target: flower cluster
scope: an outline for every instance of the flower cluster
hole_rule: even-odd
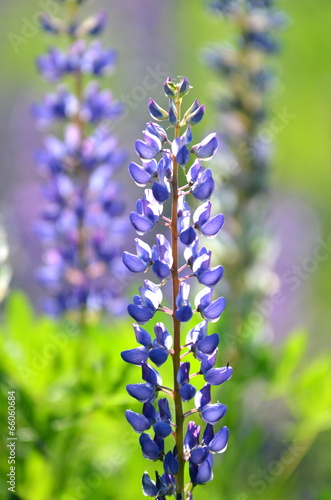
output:
[[[127,409],[126,418],[136,432],[140,434],[139,442],[145,459],[163,462],[163,474],[156,473],[155,482],[146,471],[142,477],[143,494],[162,500],[169,495],[181,500],[192,498],[194,487],[212,480],[213,454],[226,450],[229,432],[226,426],[215,432],[214,427],[226,413],[226,405],[211,402],[211,386],[219,386],[232,376],[231,366],[215,367],[218,352],[219,336],[216,332],[208,336],[208,324],[218,321],[225,307],[225,299],[221,297],[213,300],[213,289],[223,276],[223,266],[211,267],[211,252],[199,244],[201,237],[214,238],[224,225],[223,214],[212,215],[212,205],[209,200],[215,186],[211,170],[204,167],[202,161],[211,160],[219,145],[215,134],[210,134],[198,144],[193,145],[192,126],[200,122],[206,109],[196,100],[186,112],[182,113],[182,101],[191,88],[187,79],[183,78],[177,84],[168,78],[164,84],[164,91],[169,100],[169,109],[162,108],[151,98],[149,102],[149,111],[154,121],[147,123],[142,140],[136,140],[135,148],[140,160],[139,164],[132,162],[129,167],[129,173],[137,185],[145,188],[144,196],[139,200],[130,216],[131,223],[139,236],[145,235],[158,224],[166,228],[168,234],[158,234],[152,247],[140,239],[136,238],[136,254],[124,252],[122,259],[127,268],[134,273],[152,271],[157,282],[146,279],[128,307],[129,314],[135,321],[133,328],[139,346],[122,352],[122,360],[141,367],[143,382],[127,385],[128,394],[144,405],[140,414]],[[173,370],[173,388],[165,387],[156,368],[161,366],[172,358]],[[143,326],[160,312],[171,317],[172,329],[162,322],[155,322],[153,338]],[[182,324],[190,321],[194,313],[201,315],[202,321],[188,331],[183,346],[181,337]],[[194,277],[205,287],[195,297],[195,310],[191,304],[189,280]],[[169,280],[172,290],[172,308],[164,306],[162,288]],[[197,413],[206,425],[200,442],[200,426],[189,420],[184,433],[184,420]],[[189,195],[201,203],[193,212],[186,198]],[[196,375],[202,378],[202,388],[198,391],[191,381]],[[184,485],[184,469],[188,462],[190,482]],[[194,408],[184,412],[182,405],[194,399]],[[158,400],[158,410],[153,405],[161,392],[167,395],[172,403],[165,397]],[[163,215],[169,199],[171,217]],[[157,121],[170,122],[170,127],[162,128]],[[165,439],[170,436],[174,443],[166,448]],[[174,137],[168,138],[168,128],[174,128]],[[191,368],[195,364],[199,367],[198,372],[190,374]],[[188,355],[192,355],[192,362],[182,360]],[[178,185],[184,177],[184,186]],[[181,275],[186,269],[190,273]]]
[[[285,16],[276,8],[273,0],[216,0],[211,4],[214,8],[232,21],[237,30],[237,43],[216,46],[206,52],[207,62],[219,73],[221,78],[226,84],[219,107],[221,112],[220,137],[223,155],[216,158],[222,172],[227,172],[227,179],[224,175],[226,196],[222,198],[229,201],[227,211],[231,215],[228,226],[229,230],[224,258],[228,268],[227,275],[234,297],[240,297],[236,304],[242,318],[246,317],[256,299],[261,299],[270,289],[274,290],[275,277],[270,268],[274,262],[264,256],[270,253],[270,237],[263,228],[266,223],[265,199],[269,188],[270,154],[272,135],[283,125],[277,116],[273,122],[276,128],[266,129],[268,116],[267,97],[270,93],[274,80],[268,59],[280,48],[274,33],[284,24]]]
[[[37,230],[44,246],[43,263],[37,273],[38,280],[48,289],[49,296],[43,305],[49,314],[57,314],[69,311],[97,311],[108,308],[115,312],[124,308],[122,283],[126,268],[122,267],[121,256],[126,235],[126,225],[123,221],[124,204],[121,200],[120,186],[113,179],[114,173],[122,165],[126,155],[118,146],[116,138],[108,129],[108,121],[118,118],[123,110],[123,105],[115,100],[111,92],[90,78],[106,76],[113,71],[116,61],[115,50],[104,49],[99,41],[87,42],[84,37],[98,35],[106,24],[104,12],[78,22],[76,10],[80,2],[67,2],[70,16],[67,23],[59,19],[43,15],[41,19],[42,28],[54,35],[65,34],[70,38],[70,45],[65,52],[54,47],[37,59],[37,66],[42,76],[51,83],[66,79],[71,85],[60,84],[55,92],[46,95],[42,102],[33,105],[34,117],[39,125],[43,127],[59,123],[63,124],[64,132],[63,139],[53,134],[45,136],[43,147],[35,156],[44,184],[44,195],[48,199]]]

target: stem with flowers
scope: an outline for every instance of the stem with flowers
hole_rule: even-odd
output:
[[[208,324],[218,321],[225,307],[225,298],[212,299],[213,289],[223,276],[223,266],[211,267],[211,252],[204,247],[199,248],[200,237],[214,238],[223,226],[224,218],[222,214],[211,216],[212,205],[209,199],[215,187],[211,170],[203,167],[200,160],[210,161],[219,146],[215,134],[210,134],[200,143],[192,146],[192,126],[200,122],[206,109],[196,99],[182,117],[182,101],[191,88],[187,79],[183,78],[177,84],[168,78],[164,84],[164,91],[169,100],[169,111],[162,108],[151,98],[149,102],[149,111],[154,121],[169,121],[174,130],[174,139],[170,140],[165,130],[156,122],[147,123],[143,141],[136,141],[135,148],[142,165],[132,162],[129,167],[129,173],[138,186],[148,186],[144,197],[137,201],[136,211],[131,213],[130,220],[138,235],[144,235],[161,222],[170,231],[169,240],[162,234],[156,234],[156,244],[152,247],[136,237],[136,255],[125,251],[122,258],[125,265],[132,272],[147,272],[150,266],[159,283],[146,279],[127,310],[135,321],[133,328],[139,346],[122,352],[122,360],[141,367],[143,383],[127,385],[128,394],[143,404],[142,414],[127,409],[126,418],[140,436],[139,440],[144,458],[163,463],[163,474],[156,473],[155,482],[146,471],[142,479],[143,494],[162,500],[169,496],[179,500],[193,499],[193,488],[212,480],[213,455],[226,450],[229,432],[225,425],[215,433],[213,428],[226,413],[226,406],[220,403],[211,404],[211,386],[222,384],[232,376],[232,367],[215,368],[219,339],[218,333],[208,335]],[[149,362],[160,368],[168,359],[172,356],[173,372],[173,388],[164,387],[159,373]],[[172,333],[161,321],[154,325],[155,338],[142,326],[151,321],[157,311],[172,316]],[[195,277],[204,288],[196,295],[194,312],[190,302],[190,286],[188,281]],[[182,324],[190,321],[194,314],[200,314],[202,321],[188,331],[184,344],[181,337]],[[171,279],[172,309],[163,305],[162,287]],[[200,442],[200,425],[190,421],[184,434],[184,420],[198,413],[206,425]],[[190,376],[190,362],[181,360],[190,354],[200,362],[200,370]],[[192,216],[190,207],[185,198],[188,193],[204,203],[197,208]],[[162,216],[164,203],[171,201],[171,219]],[[191,382],[193,377],[203,377],[204,386],[199,391]],[[183,404],[194,399],[194,408],[184,412]],[[181,168],[186,179],[184,186],[179,187],[179,173]],[[166,449],[166,439],[170,435],[174,440],[174,446]],[[186,174],[186,169],[192,154],[196,158]],[[161,392],[167,396],[159,399],[157,409],[153,405]],[[181,277],[186,268],[191,268],[191,273]],[[186,464],[189,470],[189,482],[186,476]],[[147,432],[153,429],[154,436]]]
[[[78,19],[81,0],[64,0],[64,6],[67,10],[66,20],[42,14],[41,21],[43,29],[56,38],[62,36],[69,38],[70,44],[64,52],[53,46],[45,55],[37,59],[38,68],[42,76],[51,83],[59,82],[70,75],[72,84],[70,89],[64,84],[59,85],[54,93],[47,94],[42,102],[35,104],[33,109],[37,124],[43,127],[59,122],[63,124],[64,139],[52,134],[45,137],[43,149],[37,154],[37,163],[44,182],[44,190],[47,201],[38,230],[43,246],[43,265],[38,269],[37,277],[49,292],[43,302],[44,309],[51,315],[69,314],[84,329],[88,314],[96,318],[102,310],[120,311],[123,306],[122,296],[118,292],[117,283],[124,280],[127,271],[118,272],[124,239],[126,235],[126,226],[121,217],[124,211],[124,205],[120,198],[120,186],[114,182],[113,175],[123,162],[125,155],[118,147],[116,139],[108,129],[109,123],[119,117],[123,110],[123,105],[115,101],[112,94],[90,78],[101,78],[113,70],[116,62],[116,51],[104,49],[99,41],[86,42],[101,33],[105,25],[106,18],[103,11],[82,20]]]

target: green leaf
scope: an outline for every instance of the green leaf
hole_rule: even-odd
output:
[[[306,351],[308,334],[304,330],[299,330],[293,332],[286,341],[283,347],[283,351],[280,352],[279,357],[276,363],[276,369],[274,375],[274,385],[271,387],[272,393],[278,393],[284,391],[289,386],[290,382],[293,377],[295,372],[299,366],[302,359]]]

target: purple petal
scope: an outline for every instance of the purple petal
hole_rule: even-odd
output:
[[[166,455],[164,461],[164,468],[165,474],[177,475],[175,474],[177,474],[179,470],[179,466],[178,461],[175,457],[173,453],[170,450]]]
[[[158,494],[158,488],[156,487],[155,482],[150,479],[150,477],[146,471],[143,475],[142,480],[142,486],[143,492],[145,496],[156,497]]]
[[[159,421],[161,422],[157,422],[153,427],[155,434],[163,438],[164,438],[168,437],[171,433],[172,430],[171,427],[170,423],[163,421]]]
[[[189,228],[180,233],[180,240],[183,244],[187,246],[192,244],[194,242],[196,238],[196,234],[192,226],[189,227]]]
[[[139,157],[143,159],[153,159],[157,154],[157,152],[146,144],[145,142],[141,140],[137,140],[135,143],[135,150]]]
[[[214,437],[210,442],[208,446],[209,450],[212,452],[217,453],[221,453],[225,451],[227,447],[229,436],[229,430],[225,425],[221,430],[216,433]]]
[[[126,410],[126,416],[127,420],[131,425],[135,431],[139,433],[143,432],[147,430],[151,427],[151,425],[148,419],[144,416],[134,412],[130,410]]]
[[[162,384],[162,380],[159,373],[158,373],[156,369],[146,363],[142,363],[142,377],[144,381],[149,383],[154,386],[160,385]]]
[[[213,368],[214,368],[216,361],[217,357],[218,349],[214,349],[216,350],[210,355],[203,355],[201,361],[201,365],[200,370],[201,368],[201,373],[205,374]]]
[[[179,137],[175,139],[174,140],[172,144],[172,151],[175,157],[176,157],[176,161],[181,165],[185,165],[189,160],[190,156],[190,153],[187,147],[186,142],[186,138],[184,137]]]
[[[149,348],[150,347],[152,342],[151,337],[148,332],[136,324],[133,325],[133,326],[135,333],[136,339],[139,344],[141,344],[147,348]]]
[[[152,189],[153,194],[155,198],[158,202],[163,203],[169,198],[169,192],[167,188],[161,184],[157,182],[154,182]]]
[[[207,321],[203,321],[191,329],[188,333],[186,337],[186,343],[188,343],[193,342],[194,344],[206,337],[208,326],[208,325]]]
[[[209,199],[213,192],[215,187],[215,183],[213,178],[210,174],[209,176],[205,175],[194,185],[193,184],[191,191],[194,197],[202,201],[207,200]]]
[[[209,444],[214,437],[214,432],[213,427],[211,424],[207,424],[203,435],[202,443],[206,445],[210,445]]]
[[[147,383],[141,383],[137,384],[128,384],[126,387],[128,394],[138,400],[139,402],[143,403],[154,400],[155,398],[154,390],[151,384]]]
[[[188,383],[186,383],[180,387],[179,392],[182,400],[185,401],[189,401],[195,396],[196,392],[196,388],[192,385]]]
[[[168,357],[168,353],[164,348],[160,347],[157,347],[150,350],[149,355],[150,360],[158,366],[160,366],[165,362],[166,362]]]
[[[121,356],[124,361],[128,363],[139,365],[148,359],[148,352],[145,347],[141,346],[134,349],[128,350],[121,352]]]
[[[137,233],[142,235],[145,234],[150,231],[153,227],[155,225],[153,221],[145,216],[146,215],[141,215],[134,212],[131,212],[130,217],[130,221],[132,225],[137,232]]]
[[[122,260],[124,264],[130,271],[135,273],[139,272],[143,272],[147,269],[148,265],[148,261],[147,263],[135,255],[132,254],[125,251],[122,255]]]
[[[184,77],[181,82],[181,84],[179,90],[179,96],[181,97],[185,95],[189,90],[190,88],[190,84],[188,79],[186,78],[188,77]]]
[[[219,343],[219,335],[216,333],[213,334],[208,336],[197,342],[197,346],[199,350],[205,354],[212,354],[217,347]]]
[[[204,377],[206,382],[210,384],[211,385],[219,385],[225,382],[231,378],[233,371],[234,370],[230,367],[224,367],[220,368],[213,368],[208,371],[207,372]]]
[[[202,313],[203,317],[212,322],[217,322],[224,310],[226,305],[226,301],[224,297],[220,297],[214,301],[209,305],[205,308],[203,309]]]
[[[154,311],[145,306],[141,305],[130,304],[128,307],[128,312],[131,317],[139,324],[144,324],[148,322],[154,315]]]
[[[178,321],[183,322],[187,322],[192,318],[193,314],[192,309],[190,305],[186,305],[181,307],[175,311],[175,316]]]
[[[212,298],[212,289],[210,288],[204,288],[204,289],[200,291],[197,295],[195,299],[195,304],[198,309],[203,311],[204,309],[210,305]]]
[[[199,446],[193,450],[192,451],[190,457],[190,461],[198,465],[201,465],[207,458],[209,454],[209,450],[207,446]]]
[[[211,401],[211,386],[207,383],[201,390],[196,393],[195,400],[195,405],[197,409],[202,408],[209,404]]]
[[[209,221],[211,212],[212,204],[209,200],[207,202],[201,205],[196,209],[194,213],[193,218],[195,225],[199,228],[205,224]]]
[[[184,448],[186,451],[190,451],[198,445],[199,443],[200,426],[191,421],[188,424],[188,426],[187,431],[184,440]]]
[[[201,106],[187,117],[186,122],[192,125],[195,125],[199,123],[203,118],[205,111],[205,105],[201,105]]]
[[[223,214],[219,214],[209,219],[206,223],[199,227],[200,230],[202,234],[208,238],[212,238],[216,236],[219,231],[222,227],[224,223],[224,216]]]
[[[167,118],[168,118],[168,113],[162,108],[151,98],[148,103],[149,111],[153,119],[158,120],[163,120]]]
[[[150,435],[145,433],[144,433],[140,436],[139,440],[144,458],[151,460],[156,460],[158,459],[160,455],[160,451],[158,445],[152,439]]]
[[[202,408],[200,410],[201,418],[207,423],[214,425],[224,416],[227,410],[226,406],[220,403],[215,403],[217,404],[208,404]]]
[[[169,276],[170,272],[170,269],[168,265],[160,261],[156,261],[153,265],[152,269],[156,276],[161,280],[162,280]]]
[[[171,414],[168,400],[165,398],[161,398],[160,400],[159,398],[158,405],[161,419],[167,421],[171,422]]]
[[[177,373],[177,381],[179,385],[182,385],[188,382],[189,380],[190,362],[183,362],[180,366]]]
[[[224,271],[223,266],[219,265],[221,266],[218,266],[196,274],[197,277],[199,282],[204,285],[208,287],[212,287],[214,286],[222,279]]]
[[[196,483],[199,484],[203,484],[212,480],[213,479],[212,462],[212,457],[209,453],[209,455],[199,468],[196,479]]]
[[[211,159],[215,153],[218,147],[218,141],[214,132],[213,134],[209,134],[202,142],[194,146],[193,146],[191,151],[199,158],[203,159],[207,161]]]
[[[142,167],[133,162],[131,162],[129,166],[129,171],[130,175],[134,181],[138,186],[146,186],[150,181],[151,183],[151,175]]]
[[[146,402],[143,406],[143,415],[148,419],[151,424],[154,424],[156,421],[158,417],[157,411],[156,410],[153,405],[149,402]]]
[[[154,329],[156,337],[156,345],[164,347],[165,349],[169,349],[172,347],[173,341],[172,337],[166,328],[164,324],[160,322],[161,323],[157,323]]]

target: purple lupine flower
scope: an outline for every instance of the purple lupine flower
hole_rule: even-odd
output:
[[[190,378],[189,380],[190,362],[183,362],[180,367],[177,374],[177,381],[179,385],[179,392],[181,397],[183,401],[190,401],[194,397],[196,393],[196,389],[193,385],[189,383]]]
[[[158,278],[162,280],[169,276],[172,267],[173,261],[172,255],[171,246],[168,240],[162,234],[156,235],[156,245],[153,246],[152,253],[153,271]]]
[[[202,316],[205,319],[212,322],[218,321],[225,308],[226,302],[224,297],[217,298],[216,300],[212,301],[212,288],[206,287],[197,294],[195,301],[195,306]]]
[[[80,73],[95,76],[103,76],[111,73],[114,69],[116,62],[116,52],[113,50],[105,50],[100,41],[94,41],[87,45],[83,39],[78,39],[69,47],[67,52],[63,52],[55,47],[50,48],[48,53],[42,56],[37,59],[37,66],[40,72],[45,78],[51,82],[55,82],[68,74]]]
[[[140,295],[135,295],[133,299],[133,304],[128,305],[128,311],[131,317],[136,320],[138,324],[144,324],[148,322],[154,315],[158,308],[161,303],[163,297],[161,287],[148,280],[144,280],[144,287],[139,287]]]
[[[151,189],[146,189],[144,198],[137,201],[136,208],[137,212],[131,212],[130,217],[131,224],[139,235],[143,235],[150,231],[155,225],[158,221],[163,209],[163,207],[155,198]]]
[[[275,260],[260,249],[270,245],[271,235],[266,226],[268,195],[270,187],[270,141],[265,141],[263,135],[268,125],[269,110],[268,101],[275,79],[271,59],[278,52],[279,46],[276,33],[286,22],[285,16],[278,8],[278,3],[274,0],[211,0],[211,5],[214,10],[222,13],[221,19],[231,22],[236,32],[233,44],[218,44],[205,51],[206,62],[215,69],[226,88],[219,106],[221,117],[219,139],[222,145],[220,154],[213,159],[219,170],[225,167],[228,173],[223,182],[225,188],[231,195],[230,205],[223,207],[229,215],[228,219],[226,244],[224,245],[223,258],[229,270],[229,290],[231,294],[231,302],[239,317],[241,325],[246,324],[247,319],[256,305],[270,293],[267,286],[260,284],[278,280],[271,271]],[[252,60],[260,62],[251,64]],[[241,83],[238,87],[238,77]],[[223,196],[220,189],[219,196]]]
[[[134,255],[128,252],[123,252],[122,257],[123,262],[128,269],[132,272],[144,272],[152,262],[151,258],[152,256],[152,252],[148,244],[137,238],[135,239],[137,255]]]
[[[36,162],[44,183],[44,192],[47,202],[36,231],[44,245],[43,264],[37,271],[37,278],[47,289],[49,296],[45,301],[44,307],[50,314],[60,314],[68,311],[75,312],[82,321],[86,311],[99,311],[106,309],[116,312],[123,312],[124,283],[127,279],[126,268],[122,266],[121,258],[127,231],[127,224],[123,219],[124,205],[121,199],[121,186],[112,179],[116,171],[122,164],[126,155],[118,146],[116,138],[107,130],[106,121],[116,119],[123,110],[122,104],[116,101],[110,90],[102,90],[98,82],[90,81],[84,90],[84,75],[99,77],[107,74],[114,69],[117,54],[112,50],[106,50],[98,40],[87,44],[83,37],[96,35],[102,31],[105,23],[105,14],[101,13],[79,22],[74,19],[67,22],[42,14],[41,23],[43,28],[54,35],[69,34],[72,42],[65,52],[53,46],[46,55],[38,58],[37,65],[42,75],[51,82],[57,81],[66,76],[72,79],[75,92],[70,91],[70,86],[61,85],[53,92],[46,95],[42,102],[34,105],[33,113],[39,125],[48,126],[60,121],[64,127],[64,138],[51,133],[44,138],[42,149],[36,153]],[[132,270],[137,263],[141,264],[146,259],[146,248],[143,243],[138,248],[138,258],[129,260]]]
[[[196,239],[196,233],[194,229],[191,224],[191,212],[189,206],[185,200],[185,196],[181,196],[179,200],[178,207],[177,229],[179,234],[180,240],[184,245],[188,246],[192,244]]]
[[[195,357],[201,361],[206,354],[211,355],[215,352],[218,346],[220,340],[218,334],[216,333],[207,336],[208,321],[204,320],[189,331],[186,338],[186,344],[190,346],[190,348],[193,353]]]
[[[211,424],[207,424],[203,436],[201,446],[199,442],[200,428],[194,422],[190,422],[187,429],[185,440],[187,444],[186,449],[186,453],[189,454],[189,468],[191,480],[194,485],[203,484],[212,480],[213,476],[212,468],[213,464],[212,455],[216,453],[223,453],[227,447],[229,435],[229,429],[225,426],[215,434]]]
[[[215,187],[212,171],[202,165],[201,159],[211,159],[217,148],[217,139],[213,133],[192,148],[193,135],[191,127],[203,118],[205,108],[196,101],[181,117],[182,99],[191,89],[186,77],[177,83],[168,78],[164,84],[165,93],[171,102],[167,111],[150,98],[149,110],[153,120],[168,121],[174,129],[173,141],[159,124],[149,122],[143,134],[145,139],[136,141],[136,152],[140,158],[140,163],[130,162],[129,173],[135,183],[146,188],[144,197],[137,202],[136,211],[130,214],[131,224],[139,235],[145,235],[158,224],[164,224],[167,234],[158,233],[153,248],[136,238],[136,254],[123,252],[123,262],[132,272],[153,272],[159,282],[146,280],[128,308],[129,315],[136,321],[134,328],[136,340],[140,346],[121,352],[124,361],[142,367],[143,382],[127,385],[128,393],[143,404],[142,414],[127,410],[126,417],[135,432],[140,434],[139,440],[143,455],[147,460],[163,462],[164,475],[156,474],[155,482],[145,471],[142,479],[143,495],[163,500],[169,495],[182,500],[192,499],[194,487],[212,480],[213,454],[225,451],[229,433],[226,427],[214,433],[214,427],[226,414],[226,405],[212,402],[211,387],[226,382],[232,375],[232,367],[216,367],[219,339],[218,333],[208,334],[208,323],[218,321],[225,307],[225,298],[213,298],[213,292],[223,275],[223,266],[212,266],[212,253],[203,246],[199,248],[200,237],[214,238],[223,226],[224,218],[221,214],[212,215],[212,205],[209,199]],[[160,367],[169,360],[173,362],[173,382],[170,388],[163,386],[160,375],[148,362]],[[155,340],[142,325],[149,323],[156,313],[168,314],[172,320],[172,329],[159,322],[154,326]],[[206,426],[201,445],[199,441],[200,427],[191,422],[184,438],[183,420],[197,412]],[[181,328],[197,313],[203,320],[187,332],[185,345],[181,347]],[[195,298],[196,311],[192,310],[191,286],[188,282],[194,276],[204,287]],[[161,392],[174,400],[176,410],[172,415],[166,397],[158,401],[158,412],[153,405]],[[191,362],[182,360],[187,354],[200,361],[200,371],[190,374]],[[166,305],[162,290],[168,281],[172,285],[172,303]],[[192,193],[197,200],[204,201],[193,213],[185,197]],[[198,391],[192,380],[195,376],[203,378],[204,387]],[[189,402],[194,398],[195,406],[184,414],[182,402]],[[184,486],[184,467],[188,464],[191,482]],[[170,450],[165,447],[170,434],[175,438],[176,446]],[[179,170],[182,166],[186,181],[185,186],[179,187]],[[188,268],[194,274],[180,275]],[[170,210],[163,209],[170,199]],[[192,155],[198,157],[190,164]],[[171,218],[164,216],[162,212],[169,213]],[[186,263],[180,266],[179,258]]]
[[[160,322],[154,327],[155,339],[153,342],[151,337],[147,331],[137,324],[133,325],[135,332],[137,342],[141,344],[140,347],[121,352],[122,359],[129,363],[140,365],[141,363],[149,358],[156,366],[160,366],[167,360],[168,356],[171,352],[171,348],[173,339],[166,328],[164,324]]]

